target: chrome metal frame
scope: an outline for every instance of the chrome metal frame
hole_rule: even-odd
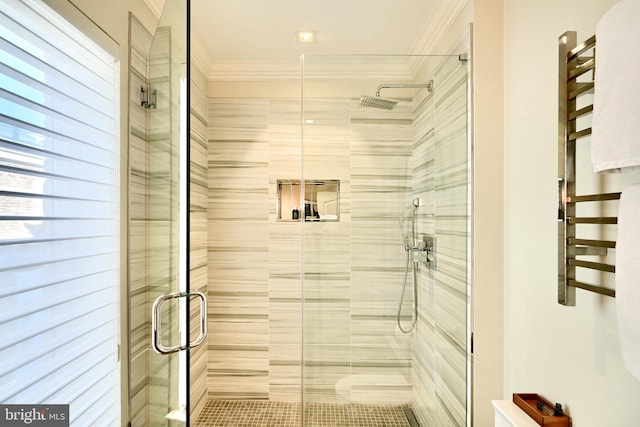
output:
[[[578,46],[576,32],[570,30],[559,37],[559,100],[558,153],[558,303],[562,305],[575,306],[575,289],[579,288],[611,297],[615,297],[615,290],[602,286],[583,283],[576,280],[576,267],[591,269],[609,273],[615,273],[615,266],[607,264],[576,259],[576,256],[605,256],[609,249],[615,248],[615,241],[581,239],[576,237],[576,224],[617,224],[617,217],[576,217],[576,204],[584,202],[602,202],[620,199],[620,193],[608,193],[584,195],[576,195],[576,143],[582,138],[591,134],[591,128],[577,129],[577,120],[593,112],[593,103],[578,108],[578,98],[585,94],[592,93],[595,86],[595,53],[591,56],[583,56],[590,51],[595,52],[596,38],[592,36]],[[593,74],[584,81],[589,72]],[[578,83],[578,77],[582,77],[582,81]]]

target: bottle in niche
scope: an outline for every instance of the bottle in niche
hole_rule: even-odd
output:
[[[293,208],[292,213],[292,219],[294,220],[298,220],[299,218],[300,213],[297,206]]]

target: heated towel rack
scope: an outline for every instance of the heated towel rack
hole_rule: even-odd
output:
[[[588,269],[597,272],[592,276],[615,273],[615,266],[604,262],[596,262],[606,257],[609,250],[615,248],[616,241],[576,237],[576,226],[582,224],[592,224],[596,226],[617,225],[617,217],[609,216],[577,216],[577,204],[604,203],[619,200],[621,193],[576,194],[576,147],[584,138],[591,134],[590,117],[593,110],[593,99],[594,79],[596,67],[595,58],[596,39],[595,35],[578,45],[576,32],[570,30],[559,37],[559,117],[558,154],[558,303],[562,305],[574,306],[576,302],[576,288],[582,289],[615,298],[615,290],[602,284],[591,284],[576,280],[576,268]]]

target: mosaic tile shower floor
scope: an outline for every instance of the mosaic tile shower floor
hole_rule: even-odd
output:
[[[193,425],[197,427],[294,427],[299,426],[300,410],[300,404],[291,402],[249,401],[235,401],[209,400]],[[402,406],[392,405],[335,404],[327,403],[306,403],[305,408],[305,427],[410,427]]]

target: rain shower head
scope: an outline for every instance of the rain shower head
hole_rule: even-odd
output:
[[[429,92],[433,92],[433,80],[431,80],[425,84],[382,84],[378,86],[375,97],[364,95],[360,97],[361,106],[368,107],[391,110],[398,104],[399,100],[388,98],[384,98],[380,96],[380,90],[384,88],[426,88]]]
[[[363,95],[360,99],[361,106],[368,107],[391,110],[396,106],[399,100],[387,98],[383,98],[379,96],[379,95],[375,97]]]

